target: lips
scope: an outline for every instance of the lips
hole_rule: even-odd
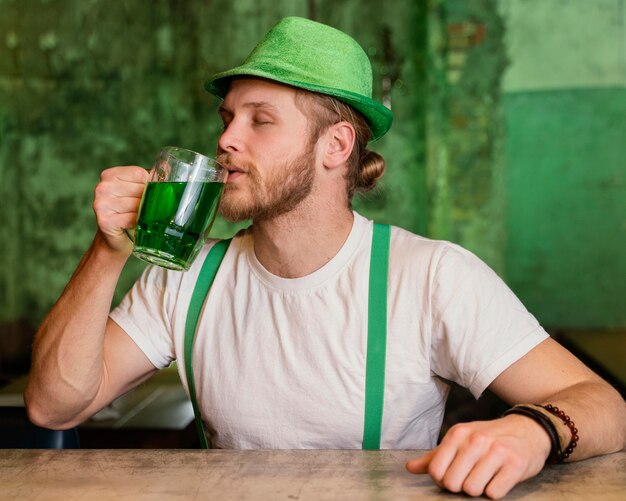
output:
[[[227,164],[225,164],[226,169],[228,170],[228,174],[227,183],[231,182],[235,180],[242,175],[245,174],[245,170],[239,167],[233,165]]]
[[[242,173],[245,171],[241,168],[233,165],[227,165],[229,164],[225,165],[225,166],[229,173],[229,174],[234,173],[238,173],[236,172]]]
[[[246,174],[249,174],[250,170],[254,168],[252,165],[247,165],[245,161],[238,161],[238,159],[228,154],[220,154],[217,158],[218,162],[227,169],[228,173],[227,180],[226,179],[227,184],[233,182],[238,178]]]

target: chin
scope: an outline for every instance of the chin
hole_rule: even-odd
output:
[[[226,221],[230,223],[236,223],[245,221],[251,218],[246,217],[242,217],[233,215],[225,215],[221,213],[220,212],[221,217]]]
[[[229,203],[228,206],[220,205],[218,212],[222,218],[229,222],[233,223],[238,222],[244,221],[250,219],[250,211],[247,207],[242,209],[242,204],[233,203]]]

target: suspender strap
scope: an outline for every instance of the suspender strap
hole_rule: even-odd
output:
[[[218,241],[210,250],[204,262],[197,281],[193,291],[188,312],[185,326],[184,351],[185,367],[188,389],[194,413],[196,426],[198,435],[202,448],[208,449],[208,443],[205,433],[197,400],[193,373],[192,362],[193,345],[199,317],[209,290],[213,282],[218,269],[229,245],[230,239]]]
[[[366,450],[375,450],[380,448],[380,443],[384,398],[386,351],[387,312],[387,284],[390,231],[389,225],[375,224],[373,232],[369,282],[368,327],[365,391],[365,412],[363,442],[362,448]]]
[[[375,224],[373,232],[369,282],[367,355],[366,363],[364,431],[362,448],[369,450],[379,449],[381,433],[384,398],[386,351],[387,301],[387,284],[390,231],[389,225]],[[194,413],[196,426],[202,448],[208,449],[208,445],[197,400],[192,365],[193,346],[199,317],[209,290],[230,242],[230,239],[220,241],[213,246],[206,258],[193,291],[185,326],[184,350],[185,368],[189,393]]]

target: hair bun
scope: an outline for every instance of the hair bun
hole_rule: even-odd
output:
[[[360,167],[357,173],[355,191],[363,193],[370,191],[375,187],[378,181],[383,175],[386,168],[386,164],[384,158],[378,153],[369,149],[365,149],[361,158]]]

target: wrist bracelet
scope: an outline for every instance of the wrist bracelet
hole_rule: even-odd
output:
[[[506,411],[503,415],[514,414],[524,415],[533,419],[542,426],[549,436],[552,446],[547,462],[552,463],[561,463],[571,455],[579,439],[578,432],[573,421],[562,411],[556,407],[549,404],[543,405],[519,404]],[[571,436],[569,440],[564,433],[557,429],[558,422],[555,418],[560,419],[569,429]]]
[[[554,463],[559,462],[560,452],[561,454],[560,443],[557,431],[552,421],[540,412],[533,408],[520,404],[504,412],[503,416],[514,414],[522,415],[531,418],[541,426],[546,432],[550,438],[551,446],[550,452],[548,457],[546,460],[547,463]]]
[[[570,418],[570,417],[557,407],[553,406],[550,403],[545,405],[541,405],[541,407],[555,416],[561,419],[565,425],[569,428],[571,434],[571,438],[568,445],[562,448],[560,457],[558,462],[562,462],[570,456],[577,445],[579,439],[578,432],[574,422]]]

